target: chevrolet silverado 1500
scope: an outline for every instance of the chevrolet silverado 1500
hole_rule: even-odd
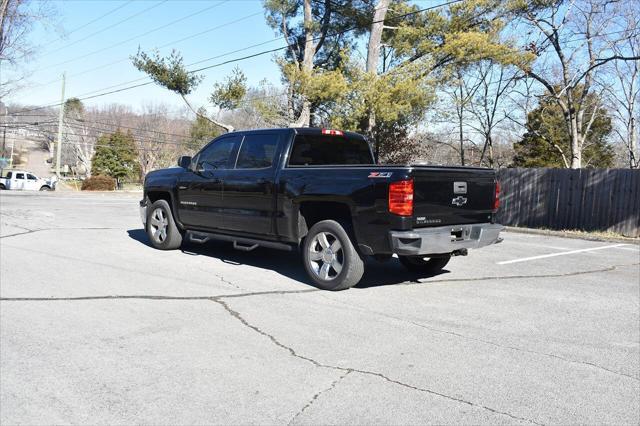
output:
[[[184,241],[203,242],[213,239],[231,241],[236,249],[248,251],[260,247],[288,250],[301,249],[304,267],[311,280],[320,288],[331,290],[346,289],[358,283],[363,275],[365,255],[381,260],[390,259],[394,253],[406,268],[416,273],[433,274],[442,269],[453,255],[467,255],[467,249],[483,247],[500,241],[499,234],[503,227],[494,221],[499,202],[499,188],[494,170],[484,168],[407,165],[376,165],[368,141],[359,134],[334,130],[306,128],[287,128],[236,132],[215,138],[193,157],[179,157],[178,167],[154,171],[146,175],[143,199],[140,203],[142,222],[153,246],[159,249],[177,249]]]

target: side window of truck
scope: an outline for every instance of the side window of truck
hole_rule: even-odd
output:
[[[6,179],[11,179],[12,177],[12,172],[8,172],[6,176]]]
[[[37,179],[34,175],[28,174],[27,173],[27,178],[30,180],[37,180]]]
[[[17,173],[16,175],[16,179],[24,179],[24,174],[22,173]]]
[[[240,149],[236,166],[237,169],[249,169],[268,168],[272,166],[278,144],[279,136],[276,134],[250,134],[245,136]]]
[[[233,136],[217,140],[201,151],[197,158],[197,171],[210,171],[218,169],[226,169],[234,166],[229,161],[236,145],[241,141],[241,137],[237,136]]]

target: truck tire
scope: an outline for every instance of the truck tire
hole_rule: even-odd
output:
[[[423,256],[399,256],[400,263],[408,270],[415,273],[429,275],[437,273],[445,267],[451,259],[451,255],[445,255],[440,257],[426,258]]]
[[[309,230],[303,245],[303,261],[306,272],[315,284],[321,289],[334,291],[347,289],[354,286],[360,281],[364,272],[364,262],[356,250],[348,233],[340,223],[332,220],[325,220],[317,223]]]
[[[146,231],[153,247],[162,250],[171,250],[179,248],[182,243],[182,234],[178,228],[173,218],[170,206],[166,200],[158,200],[151,204],[147,211]]]
[[[51,188],[49,186],[45,185],[44,185],[38,190],[41,191],[51,191]]]

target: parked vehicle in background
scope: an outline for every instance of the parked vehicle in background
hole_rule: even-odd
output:
[[[0,190],[19,190],[42,191],[50,191],[55,190],[58,178],[54,177],[48,179],[40,178],[32,173],[22,170],[12,170],[7,172],[5,177],[0,178]]]
[[[163,250],[179,248],[184,238],[192,242],[205,242],[211,239],[231,241],[238,250],[250,251],[259,246],[285,250],[301,249],[305,270],[318,287],[330,290],[346,289],[358,283],[363,275],[366,255],[381,261],[390,259],[395,253],[407,269],[418,274],[437,274],[453,256],[466,255],[469,248],[478,248],[501,241],[499,235],[503,227],[495,222],[499,190],[494,169],[467,167],[441,167],[410,165],[376,165],[367,140],[359,134],[326,129],[288,128],[238,132],[226,134],[212,141],[193,157],[180,157],[179,167],[147,173],[141,204],[141,217],[153,246]]]

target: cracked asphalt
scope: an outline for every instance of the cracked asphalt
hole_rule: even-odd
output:
[[[470,252],[468,257],[454,258],[440,276],[416,277],[405,271],[395,259],[385,264],[369,263],[362,284],[350,290],[336,293],[319,291],[309,285],[297,254],[261,249],[249,253],[237,252],[224,242],[185,246],[182,251],[162,252],[149,247],[137,213],[138,194],[0,193],[0,424],[426,424],[639,424],[640,414],[640,246],[508,232],[502,244]]]

